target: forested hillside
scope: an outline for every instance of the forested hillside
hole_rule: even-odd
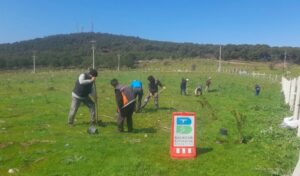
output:
[[[118,54],[120,54],[121,66],[133,67],[137,60],[161,59],[166,58],[218,58],[219,52],[219,45],[203,44],[183,43],[165,42],[148,40],[137,37],[132,37],[100,33],[76,33],[70,34],[57,35],[25,41],[8,44],[0,44],[0,68],[5,69],[31,67],[34,52],[36,56],[36,65],[48,67],[84,67],[91,66],[92,60],[92,41],[95,41],[95,61],[96,67],[100,67],[113,68],[117,66]],[[300,47],[271,47],[267,45],[229,45],[222,46],[222,59],[228,60],[232,59],[254,61],[281,61],[284,57],[284,52],[287,51],[287,59],[291,62],[300,63]]]

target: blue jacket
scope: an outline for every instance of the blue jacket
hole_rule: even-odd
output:
[[[142,82],[138,80],[133,80],[131,83],[131,87],[134,88],[142,88]]]

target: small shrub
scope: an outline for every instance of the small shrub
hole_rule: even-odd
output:
[[[164,61],[163,64],[164,66],[168,66],[171,65],[169,61]]]
[[[191,69],[193,71],[197,70],[196,69],[196,64],[192,64]]]
[[[235,110],[233,110],[232,113],[234,116],[237,124],[237,128],[239,135],[239,143],[247,143],[246,137],[245,137],[244,133],[244,129],[246,118],[246,116],[242,114],[241,114]]]

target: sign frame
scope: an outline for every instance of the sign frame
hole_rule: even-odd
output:
[[[196,156],[196,113],[194,112],[173,112],[172,115],[171,133],[170,154],[171,158],[176,159],[184,159],[195,158]],[[181,133],[180,135],[177,134],[180,132],[175,131],[179,129]],[[184,121],[180,122],[180,119],[184,119]],[[175,137],[179,137],[179,139],[175,140]],[[187,133],[185,134],[181,134],[183,133]],[[188,131],[193,130],[190,132]],[[187,129],[187,131],[184,130]],[[180,139],[183,138],[182,140]]]

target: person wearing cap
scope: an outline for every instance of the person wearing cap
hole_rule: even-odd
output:
[[[143,91],[142,82],[139,80],[134,80],[132,81],[130,86],[132,87],[134,93],[134,97],[138,100],[137,101],[135,109],[135,112],[138,112],[136,113],[140,112],[141,108],[141,103],[143,95]]]
[[[209,91],[209,90],[211,83],[211,78],[210,76],[206,82],[206,86],[205,91]]]
[[[126,118],[127,124],[128,132],[132,132],[133,131],[133,127],[132,116],[134,111],[135,105],[135,99],[133,91],[134,90],[130,87],[119,84],[118,80],[116,79],[112,79],[111,82],[112,87],[114,88],[116,101],[117,107],[118,116],[117,121],[117,131],[120,132],[124,132],[124,122]]]
[[[76,113],[81,103],[83,103],[89,108],[90,114],[90,121],[91,125],[95,125],[96,123],[96,113],[95,104],[90,97],[90,95],[96,94],[94,92],[93,86],[96,80],[96,78],[98,74],[96,70],[91,68],[89,72],[80,74],[75,83],[74,90],[73,88],[72,95],[72,100],[70,109],[68,117],[68,125],[73,126]],[[94,97],[95,99],[98,97]]]

